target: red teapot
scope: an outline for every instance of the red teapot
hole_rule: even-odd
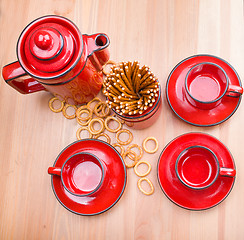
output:
[[[68,104],[80,104],[88,102],[98,94],[102,86],[103,80],[103,76],[101,71],[103,66],[109,59],[109,53],[107,49],[110,43],[107,35],[102,33],[92,34],[94,35],[81,34],[78,28],[70,20],[59,16],[52,15],[39,18],[30,23],[22,32],[17,43],[17,55],[18,61],[9,64],[3,67],[2,74],[4,79],[8,84],[21,93],[26,94],[44,90],[51,92],[61,100],[65,100]]]

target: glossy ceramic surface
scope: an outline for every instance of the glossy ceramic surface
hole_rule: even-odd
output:
[[[228,78],[224,70],[217,65],[212,63],[200,63],[190,69],[186,76],[186,81],[185,79],[187,93],[195,100],[201,102],[213,102],[219,100],[224,94],[227,90],[228,86]]]
[[[201,189],[209,187],[217,179],[219,172],[219,165],[218,160],[215,154],[209,149],[205,147],[198,145],[194,145],[183,150],[178,157],[176,161],[175,168],[177,176],[182,183],[189,187],[193,189]]]
[[[96,96],[100,90],[103,82],[102,67],[109,59],[109,53],[107,49],[109,43],[109,39],[106,34],[99,33],[91,35],[81,34],[78,28],[70,20],[59,16],[51,15],[39,18],[30,23],[22,32],[18,40],[17,47],[17,55],[18,61],[4,66],[2,73],[4,78],[7,83],[18,91],[24,94],[45,90],[49,91],[61,99],[71,104],[79,104],[87,102]]]
[[[116,204],[121,197],[125,189],[127,176],[126,172],[126,168],[124,163],[119,153],[110,145],[105,142],[98,140],[85,139],[73,143],[65,148],[60,154],[57,158],[54,164],[54,167],[62,167],[63,163],[71,156],[74,154],[84,152],[90,153],[94,155],[100,159],[103,164],[104,172],[104,179],[102,185],[97,192],[89,196],[82,197],[78,197],[71,194],[63,187],[61,179],[59,176],[52,175],[51,179],[52,185],[53,190],[55,195],[58,200],[65,208],[74,213],[82,215],[94,215],[102,213],[106,211]]]
[[[179,63],[172,71],[169,76],[167,81],[166,88],[166,95],[168,103],[171,108],[176,115],[181,119],[190,124],[197,126],[211,126],[219,124],[223,122],[232,116],[237,109],[241,101],[241,97],[234,97],[224,96],[219,104],[215,107],[211,109],[201,109],[197,107],[192,105],[188,100],[186,96],[185,79],[188,72],[192,67],[203,62],[207,62],[219,65],[223,69],[227,75],[229,80],[229,84],[232,85],[241,86],[241,82],[239,76],[231,65],[222,59],[214,56],[208,55],[197,55],[188,58]]]
[[[199,190],[189,188],[182,183],[178,178],[175,169],[175,165],[178,157],[183,150],[194,145],[200,145],[210,149],[215,154],[219,161],[220,166],[227,168],[235,169],[234,161],[231,154],[224,144],[217,139],[209,135],[201,133],[187,133],[176,138],[167,145],[162,152],[159,158],[157,169],[158,180],[161,188],[165,194],[172,202],[181,207],[191,210],[204,210],[215,206],[224,200],[228,195],[232,189],[236,177],[219,176],[213,184],[207,188]]]
[[[47,173],[60,176],[64,187],[67,191],[74,195],[79,196],[86,196],[96,193],[102,185],[104,178],[104,170],[102,162],[94,155],[86,152],[82,152],[80,153],[76,153],[66,160],[62,166],[62,168],[58,167],[49,167]]]

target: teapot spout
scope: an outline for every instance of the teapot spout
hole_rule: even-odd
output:
[[[97,33],[99,34],[87,35],[83,35],[83,38],[84,42],[87,46],[88,56],[90,60],[96,69],[97,71],[101,71],[103,67],[108,61],[110,56],[109,52],[107,48],[109,46],[110,42],[110,41],[107,35],[102,33]]]

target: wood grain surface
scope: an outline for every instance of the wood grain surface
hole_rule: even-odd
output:
[[[53,96],[46,92],[22,95],[6,84],[1,76],[0,87],[0,231],[0,239],[28,240],[47,239],[83,240],[90,239],[120,240],[125,239],[150,239],[171,240],[185,239],[196,240],[200,239],[239,240],[244,238],[243,218],[244,212],[244,109],[243,103],[229,120],[215,127],[197,127],[189,125],[176,117],[167,104],[164,90],[169,73],[179,61],[196,54],[210,54],[226,59],[236,70],[242,80],[244,76],[244,55],[243,0],[82,0],[0,0],[0,67],[16,60],[16,45],[18,37],[25,26],[33,20],[43,15],[56,14],[69,18],[77,25],[82,33],[104,32],[109,36],[111,43],[109,47],[111,59],[117,62],[138,60],[142,64],[148,65],[161,82],[163,103],[161,115],[155,124],[144,130],[132,130],[134,137],[133,143],[140,144],[146,136],[155,136],[159,141],[159,150],[153,155],[145,154],[143,159],[152,163],[152,170],[149,176],[155,187],[155,193],[150,196],[143,195],[137,188],[138,177],[129,169],[126,189],[120,201],[108,211],[100,215],[88,217],[73,214],[60,205],[52,191],[50,177],[47,173],[48,167],[52,165],[60,151],[66,146],[76,140],[75,134],[78,126],[75,120],[66,120],[62,114],[52,113],[48,107],[48,100]],[[201,132],[213,135],[226,145],[234,157],[237,171],[237,175],[234,187],[231,193],[220,205],[205,211],[189,211],[174,205],[162,192],[157,181],[156,168],[159,155],[167,143],[179,135],[188,132]]]

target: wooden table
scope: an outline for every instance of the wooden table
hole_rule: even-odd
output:
[[[16,42],[22,30],[29,22],[43,15],[54,14],[65,16],[75,22],[83,33],[105,32],[111,39],[110,47],[111,59],[117,62],[138,60],[142,64],[148,65],[158,78],[161,84],[163,101],[162,112],[157,122],[149,128],[139,131],[133,131],[135,143],[141,144],[142,139],[148,136],[155,136],[159,141],[159,150],[153,155],[145,154],[143,158],[152,164],[152,170],[149,176],[155,187],[155,193],[150,196],[143,195],[137,188],[138,177],[129,169],[126,189],[121,199],[115,206],[105,213],[90,217],[73,214],[60,205],[53,193],[47,169],[52,165],[60,151],[66,146],[76,140],[75,133],[78,127],[76,120],[67,120],[62,115],[51,112],[48,107],[48,100],[53,96],[46,92],[24,95],[18,93],[1,79],[0,84],[1,121],[0,130],[0,239],[73,239],[204,239],[239,240],[244,238],[243,218],[244,212],[244,157],[243,137],[244,108],[242,103],[235,114],[227,121],[215,127],[198,127],[190,125],[177,118],[168,106],[164,91],[167,78],[171,70],[180,61],[194,54],[211,54],[222,58],[232,64],[242,79],[244,75],[243,1],[239,0],[187,0],[120,1],[116,0],[71,1],[59,0],[26,1],[2,0],[0,4],[0,40],[1,52],[0,63],[1,69],[5,65],[16,60]],[[211,134],[226,145],[234,157],[237,171],[237,175],[234,187],[227,199],[217,206],[206,211],[191,211],[180,208],[167,199],[159,187],[156,172],[158,158],[165,145],[179,135],[190,132],[201,132]]]

